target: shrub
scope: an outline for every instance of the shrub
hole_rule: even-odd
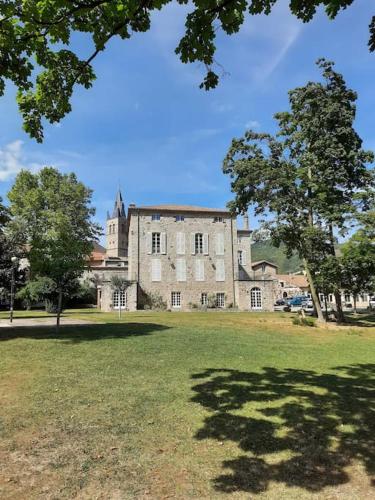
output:
[[[198,304],[190,302],[189,301],[188,306],[191,309],[197,309],[199,308]]]
[[[292,322],[294,325],[303,326],[315,327],[316,325],[316,319],[311,317],[306,317],[298,316],[293,318]]]
[[[167,304],[163,299],[161,295],[157,292],[143,292],[140,298],[141,298],[141,308],[148,310],[152,309],[155,310],[166,310],[167,308]]]
[[[209,294],[207,297],[207,308],[214,309],[212,308],[216,308],[216,295],[214,294]]]

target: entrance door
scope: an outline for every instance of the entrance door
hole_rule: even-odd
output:
[[[250,296],[250,306],[252,310],[261,310],[262,308],[262,296],[260,288],[255,287],[251,289]]]
[[[114,291],[113,296],[113,309],[119,309],[121,305],[121,309],[125,309],[127,305],[127,295],[126,291]]]

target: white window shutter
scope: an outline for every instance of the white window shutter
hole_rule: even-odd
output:
[[[147,232],[147,253],[150,254],[152,253],[152,234],[151,232]]]
[[[216,236],[216,254],[219,255],[224,255],[224,233],[217,233]]]
[[[224,260],[222,259],[218,259],[216,262],[216,281],[225,281],[225,267]]]
[[[164,232],[163,231],[160,235],[161,255],[162,254],[166,254],[166,233]]]
[[[151,276],[152,281],[161,281],[161,263],[160,259],[152,259],[151,264],[152,269]]]
[[[182,281],[186,281],[186,263],[185,259],[181,258],[178,258],[176,261],[176,280],[181,282]]]
[[[177,255],[184,255],[185,253],[185,234],[180,232],[176,233],[176,251]]]
[[[196,281],[204,281],[204,260],[200,259],[195,261],[195,277]]]
[[[204,233],[203,236],[203,252],[206,256],[207,255],[209,254],[208,239],[208,233]]]
[[[191,233],[191,237],[190,241],[191,245],[191,254],[194,255],[195,253],[195,233]]]

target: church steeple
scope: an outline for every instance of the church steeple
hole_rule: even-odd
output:
[[[112,218],[123,217],[125,217],[125,209],[120,188],[117,193],[113,212],[112,214]]]
[[[112,214],[107,213],[107,229],[106,233],[107,239],[107,255],[110,257],[123,257],[127,255],[127,221],[124,203],[120,189],[119,189],[117,193]]]

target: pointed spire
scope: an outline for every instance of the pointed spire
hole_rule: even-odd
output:
[[[120,188],[117,193],[113,212],[112,217],[112,218],[125,217],[125,209]]]

